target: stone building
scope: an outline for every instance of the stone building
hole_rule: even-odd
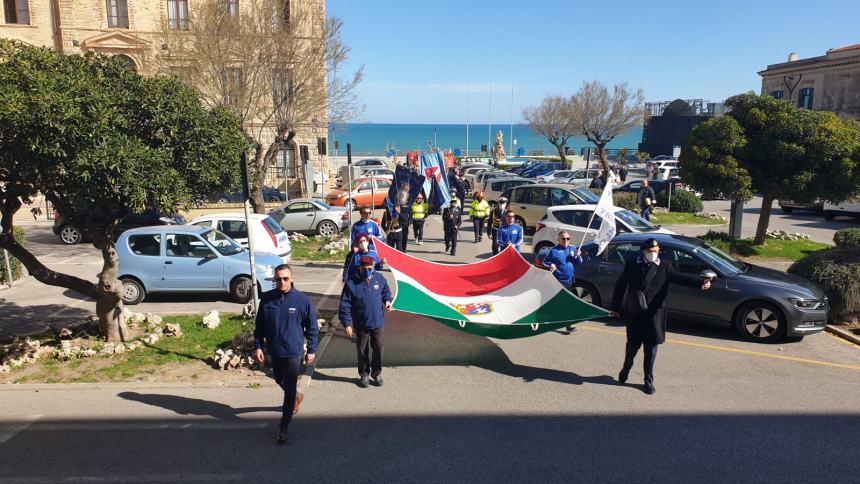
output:
[[[155,61],[169,47],[164,42],[164,26],[177,31],[193,28],[192,14],[195,0],[3,0],[3,20],[0,24],[0,37],[15,39],[31,45],[51,47],[66,54],[97,52],[118,56],[143,76],[153,75],[166,71],[164,64]],[[267,185],[287,190],[291,197],[300,195],[310,186],[309,192],[323,192],[330,173],[329,159],[326,155],[327,129],[326,105],[321,105],[319,116],[314,116],[314,122],[300,125],[290,148],[276,153],[276,161],[267,174]],[[283,0],[286,16],[302,7],[316,9],[320,19],[325,19],[325,0]],[[310,170],[304,170],[300,154],[305,146],[311,168],[313,181],[305,179],[304,174],[311,175]],[[225,8],[232,13],[239,12],[242,0],[223,0]],[[325,83],[325,66],[320,66],[320,81]],[[249,122],[250,128],[260,128],[260,121]],[[262,142],[266,142],[267,130],[263,129]]]
[[[787,62],[770,65],[758,73],[762,78],[761,94],[789,100],[800,107],[816,110],[831,111],[844,118],[860,119],[860,43],[849,46],[827,50],[825,55],[800,60],[796,53],[791,53]]]

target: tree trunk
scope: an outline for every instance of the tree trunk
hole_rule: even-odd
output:
[[[254,213],[261,214],[266,213],[265,201],[263,195],[262,189],[265,184],[266,172],[265,153],[261,144],[257,143],[255,147],[253,166],[254,170],[253,177],[249,182],[249,200]]]
[[[560,157],[562,165],[566,168],[567,168],[567,161],[563,143],[561,144],[557,144],[553,143],[556,148]]]
[[[774,199],[769,197],[764,197],[762,203],[761,209],[754,241],[754,245],[764,245],[766,233],[769,225],[769,219],[771,214],[772,206]]]
[[[608,166],[607,159],[607,154],[605,148],[605,144],[596,144],[598,152],[599,159],[601,169],[603,169],[605,174]]]
[[[99,275],[98,286],[97,290],[99,295],[96,306],[96,313],[99,319],[101,331],[108,342],[117,342],[126,341],[131,338],[123,315],[122,292],[122,283],[117,279],[118,271],[118,257],[112,236],[107,235],[96,241],[101,250],[103,258],[103,267]]]

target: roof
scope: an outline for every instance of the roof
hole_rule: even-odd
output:
[[[631,232],[616,235],[612,241],[613,243],[624,242],[632,242],[638,244],[649,238],[653,238],[660,242],[665,242],[674,243],[679,245],[700,246],[705,242],[698,238],[675,234],[671,234],[648,232],[641,232],[635,233]],[[594,243],[589,241],[589,244]]]
[[[157,226],[140,227],[124,231],[121,236],[125,236],[126,234],[149,233],[163,233],[168,232],[186,234],[199,234],[211,230],[211,227],[202,227],[190,225],[159,225]]]
[[[190,223],[195,223],[193,222],[199,221],[217,219],[234,219],[245,220],[245,213],[213,213],[194,218]],[[262,220],[270,216],[267,214],[262,214],[250,213],[248,218],[255,220]]]
[[[838,48],[829,49],[828,52],[839,52],[851,50],[860,49],[860,44],[854,44],[852,45],[846,46]]]
[[[568,210],[587,210],[592,211],[596,209],[597,204],[574,204],[570,205],[559,205],[555,206],[547,207],[547,211]],[[628,210],[623,207],[613,206],[613,213],[625,210]]]

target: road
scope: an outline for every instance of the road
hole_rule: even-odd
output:
[[[624,330],[616,321],[583,322],[573,334],[550,333],[519,340],[494,340],[452,330],[425,318],[394,312],[389,316],[386,333],[385,387],[361,389],[356,386],[354,346],[339,331],[321,354],[302,409],[291,427],[290,443],[283,447],[273,445],[280,393],[268,379],[261,386],[101,384],[89,385],[9,385],[0,387],[0,482],[52,482],[60,479],[113,482],[232,481],[321,481],[520,482],[621,481],[697,482],[856,481],[851,451],[860,439],[860,349],[822,332],[797,342],[763,345],[739,341],[730,330],[672,322],[668,342],[661,347],[656,367],[656,395],[641,392],[642,372],[637,363],[626,386],[613,382],[623,358]],[[440,251],[438,218],[432,217],[426,242],[410,252],[423,258],[442,262],[454,259]],[[457,260],[488,257],[490,246],[473,244],[464,229]],[[329,283],[337,276],[337,267],[296,268],[296,279],[310,282],[313,272]]]

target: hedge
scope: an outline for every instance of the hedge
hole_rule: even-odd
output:
[[[837,247],[844,248],[860,249],[860,228],[845,228],[837,231],[834,235],[833,239]]]
[[[798,275],[810,280],[818,285],[827,295],[829,303],[828,321],[838,324],[843,322],[856,321],[860,315],[860,249],[838,247],[814,252],[796,262],[788,269],[789,273]]]
[[[693,192],[686,190],[673,190],[672,195],[670,211],[675,212],[697,213],[702,211],[704,207],[702,201]],[[668,196],[665,190],[657,194],[657,200],[658,206],[668,207]]]
[[[638,212],[637,194],[626,192],[613,192],[613,202],[614,206],[630,210],[636,212]],[[591,191],[599,196],[602,194],[602,189],[598,189],[592,188]]]
[[[10,264],[12,271],[14,280],[19,279],[24,276],[24,268],[20,261],[10,255]],[[2,250],[0,250],[0,284],[8,284],[8,279],[6,273],[6,264],[2,257]],[[21,245],[25,245],[25,231],[20,227],[13,227],[13,234],[16,241]]]

